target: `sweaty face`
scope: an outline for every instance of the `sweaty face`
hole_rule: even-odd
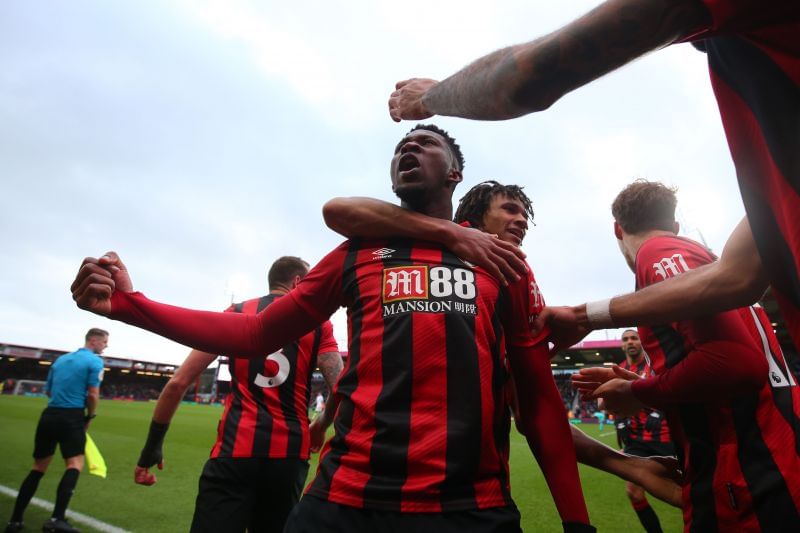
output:
[[[417,205],[425,200],[432,191],[444,189],[453,166],[452,156],[449,148],[444,138],[434,132],[423,130],[416,130],[404,137],[396,146],[390,169],[392,182],[392,189],[399,198],[408,204]]]
[[[642,353],[642,345],[638,333],[631,330],[623,332],[622,341],[622,349],[628,359],[632,361],[637,361]]]
[[[481,229],[485,232],[497,235],[500,239],[518,246],[522,244],[528,228],[527,215],[523,203],[519,200],[507,196],[501,193],[494,196],[491,200],[489,207],[483,217]]]

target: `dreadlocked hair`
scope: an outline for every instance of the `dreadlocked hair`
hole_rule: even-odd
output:
[[[531,200],[523,191],[523,187],[515,185],[503,185],[493,180],[488,180],[473,186],[460,200],[455,215],[454,222],[459,223],[466,221],[472,226],[478,228],[482,226],[484,216],[487,211],[494,196],[502,194],[512,199],[520,201],[524,207],[527,218],[533,223],[534,213]]]
[[[433,124],[418,124],[406,133],[406,135],[419,130],[426,130],[435,133],[444,138],[448,145],[455,161],[457,162],[459,171],[463,171],[465,164],[465,160],[459,145],[456,142],[446,131]]]

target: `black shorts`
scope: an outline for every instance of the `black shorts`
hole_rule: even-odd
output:
[[[47,407],[41,414],[37,427],[35,437],[35,445],[33,455],[34,459],[40,459],[54,455],[57,444],[60,448],[62,457],[66,459],[84,454],[86,440],[85,429],[84,408],[65,408]]]
[[[235,458],[223,457],[209,459],[206,463],[200,478],[197,499],[191,529],[191,533],[243,533],[246,528],[249,532],[281,533],[290,512],[301,496],[309,466],[305,459]]]
[[[665,456],[675,456],[676,454],[674,446],[671,442],[664,443],[660,442],[648,442],[631,440],[624,446],[624,453],[635,456],[642,457]]]
[[[356,508],[329,502],[313,496],[305,496],[293,510],[286,525],[285,533],[346,533],[357,532],[410,533],[521,533],[520,514],[515,506],[502,507],[479,510],[456,511],[437,513],[403,513],[399,512]]]

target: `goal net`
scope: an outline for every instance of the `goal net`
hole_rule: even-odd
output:
[[[45,387],[46,383],[45,381],[31,380],[20,380],[16,382],[13,393],[14,395],[37,396],[45,396]]]

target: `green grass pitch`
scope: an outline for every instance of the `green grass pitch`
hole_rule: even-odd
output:
[[[89,431],[108,464],[108,477],[104,479],[83,472],[69,508],[117,527],[136,532],[173,532],[188,531],[191,519],[199,474],[212,446],[221,407],[183,404],[174,418],[165,442],[165,470],[158,473],[159,482],[150,488],[133,484],[133,469],[146,434],[154,403],[101,401],[97,416]],[[44,398],[31,398],[2,395],[0,399],[0,424],[4,435],[0,442],[0,484],[16,490],[30,468],[35,424],[46,403]],[[543,478],[522,437],[513,430],[511,442],[512,493],[521,513],[523,530],[527,532],[561,532],[560,521]],[[643,531],[625,495],[623,481],[587,467],[581,467],[581,477],[591,519],[600,532]],[[40,484],[36,497],[52,502],[64,467],[58,453]],[[681,531],[682,525],[680,511],[650,497],[661,522],[665,532]],[[50,514],[44,510],[30,505],[25,515],[26,531],[37,531]],[[4,526],[11,513],[14,499],[0,492],[0,525]],[[607,425],[600,439],[609,444],[614,442],[613,429]],[[588,425],[583,427],[591,436],[598,437],[597,425]],[[83,531],[93,531],[88,527],[75,523]],[[316,468],[315,455],[310,472]]]

